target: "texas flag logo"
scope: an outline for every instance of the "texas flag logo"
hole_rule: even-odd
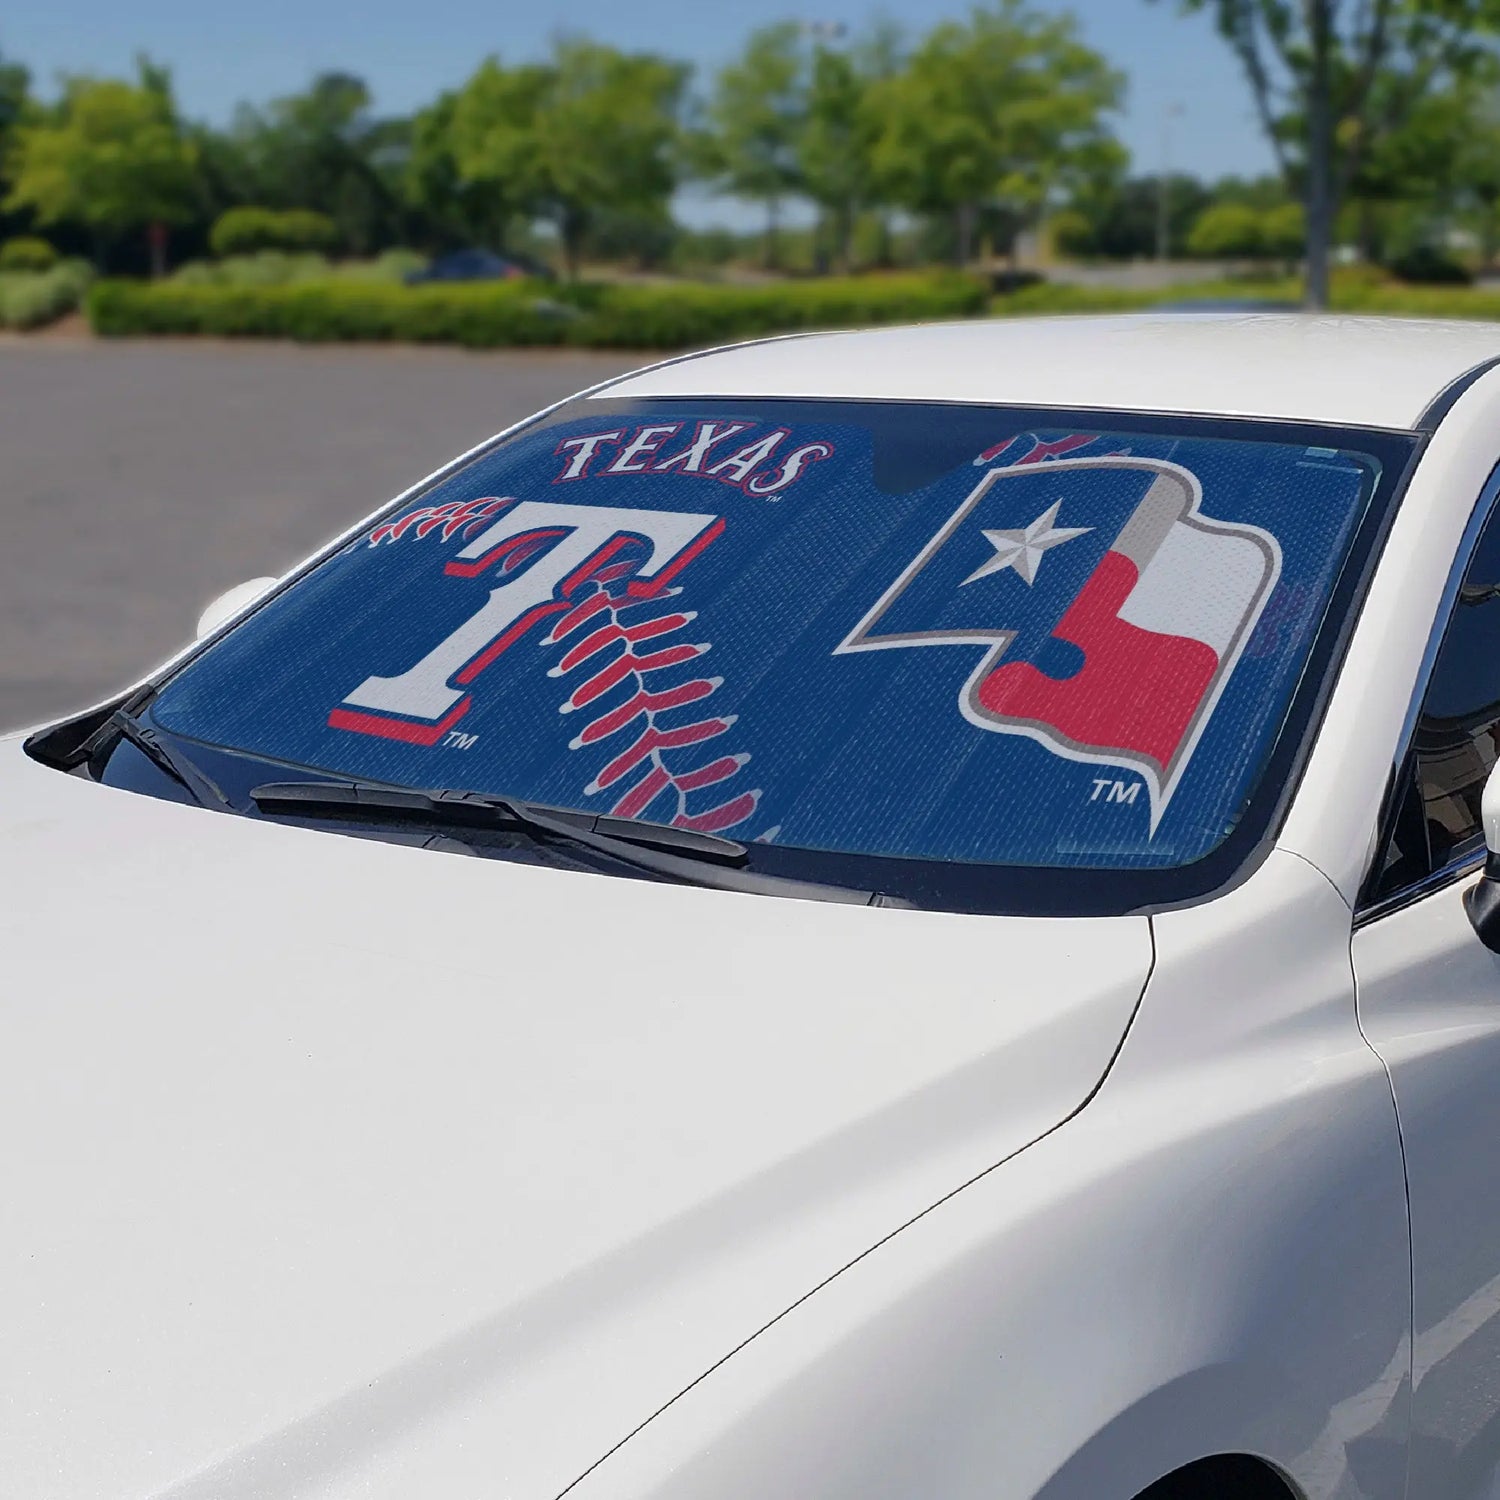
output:
[[[979,658],[959,692],[959,711],[979,729],[1027,736],[1070,760],[1133,768],[1147,784],[1153,833],[1275,586],[1282,565],[1277,539],[1259,527],[1200,516],[1201,486],[1193,472],[1169,462],[1116,454],[990,469],[839,645],[834,654],[938,646],[978,648]]]

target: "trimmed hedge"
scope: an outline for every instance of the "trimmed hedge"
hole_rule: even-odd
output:
[[[92,267],[85,261],[72,259],[63,261],[46,271],[20,271],[0,273],[0,327],[23,330],[44,326],[77,309],[93,277]]]
[[[410,249],[393,248],[372,259],[332,262],[321,253],[266,250],[214,260],[188,261],[172,273],[171,282],[180,285],[231,287],[279,286],[324,281],[356,281],[401,284],[407,274],[424,268],[428,258]]]
[[[972,316],[985,312],[990,297],[982,280],[954,273],[839,278],[754,286],[694,284],[590,285],[556,288],[525,282],[400,286],[329,280],[277,286],[216,286],[175,282],[101,282],[91,292],[86,309],[95,332],[108,336],[159,334],[287,338],[305,342],[373,340],[461,344],[476,347],[547,345],[672,349],[787,331]]]
[[[537,293],[514,290],[515,283],[491,286],[395,286],[372,283],[321,281],[269,286],[222,286],[159,282],[104,281],[94,287],[86,307],[93,330],[102,335],[197,335],[294,339],[303,342],[370,341],[445,342],[477,346],[562,343],[560,320],[537,310]]]
[[[1334,306],[1339,311],[1449,319],[1500,321],[1500,291],[1484,288],[1438,287],[1390,284],[1360,288],[1341,295],[1335,289]]]
[[[1301,282],[1292,277],[1240,277],[1173,284],[1150,289],[1091,286],[1062,283],[1042,283],[994,298],[991,311],[997,316],[1131,312],[1148,310],[1162,304],[1186,305],[1196,301],[1262,301],[1272,303],[1298,303],[1302,293]],[[1355,287],[1355,281],[1341,272],[1335,280],[1335,301],[1342,306],[1342,298]]]
[[[251,206],[228,209],[216,219],[209,233],[210,248],[216,257],[249,254],[264,250],[279,250],[291,252],[328,250],[337,242],[338,232],[334,221],[326,215],[311,210],[276,210]]]
[[[1299,302],[1303,289],[1296,277],[1273,280],[1226,280],[1183,284],[1147,291],[1047,283],[995,298],[991,308],[996,316],[1112,312],[1145,310],[1164,302],[1183,304],[1196,300],[1241,299]],[[1340,268],[1333,276],[1332,303],[1335,312],[1424,318],[1500,321],[1500,289],[1450,286],[1416,286],[1399,282],[1372,268]]]
[[[916,273],[744,286],[700,283],[602,284],[556,287],[526,282],[402,285],[350,276],[277,285],[224,285],[185,280],[96,283],[85,306],[96,333],[112,336],[165,334],[279,338],[303,341],[392,341],[492,347],[565,345],[630,349],[677,349],[791,331],[964,317],[1124,312],[1201,299],[1298,300],[1301,289],[1296,279],[1188,283],[1150,291],[1042,283],[992,297],[979,279],[953,273]],[[1500,321],[1500,290],[1409,286],[1365,272],[1341,271],[1334,279],[1334,308],[1345,312]],[[33,326],[71,309],[80,291],[79,262],[42,275],[0,277],[0,325]]]
[[[571,341],[602,347],[673,348],[716,343],[774,333],[977,316],[986,311],[990,293],[982,280],[953,272],[922,275],[853,277],[752,286],[681,284],[611,286],[576,324]]]
[[[0,243],[0,272],[43,272],[52,269],[57,263],[59,258],[56,249],[46,240],[38,236],[21,235]]]

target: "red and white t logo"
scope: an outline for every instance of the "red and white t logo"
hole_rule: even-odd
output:
[[[632,540],[645,542],[649,553],[629,585],[630,593],[645,596],[657,593],[723,530],[723,519],[714,515],[521,501],[466,545],[444,568],[451,577],[474,578],[499,565],[511,552],[551,541],[547,550],[515,577],[492,588],[485,603],[466,621],[401,675],[367,677],[328,717],[332,727],[430,745],[436,743],[470,706],[469,684],[497,657],[541,619],[569,607],[569,595]]]

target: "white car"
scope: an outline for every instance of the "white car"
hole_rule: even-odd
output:
[[[773,340],[665,363],[582,394],[462,457],[277,582],[256,581],[211,608],[198,642],[111,703],[0,745],[0,1493],[32,1500],[1260,1500],[1456,1500],[1500,1495],[1500,805],[1486,789],[1500,726],[1500,329],[1261,315],[1001,322]]]

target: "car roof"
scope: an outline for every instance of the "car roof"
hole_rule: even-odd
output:
[[[1408,429],[1422,425],[1422,417],[1446,390],[1500,356],[1500,324],[1306,314],[1173,314],[980,320],[789,337],[741,345],[667,362],[595,391],[600,398],[728,396],[922,400],[1251,417]]]

